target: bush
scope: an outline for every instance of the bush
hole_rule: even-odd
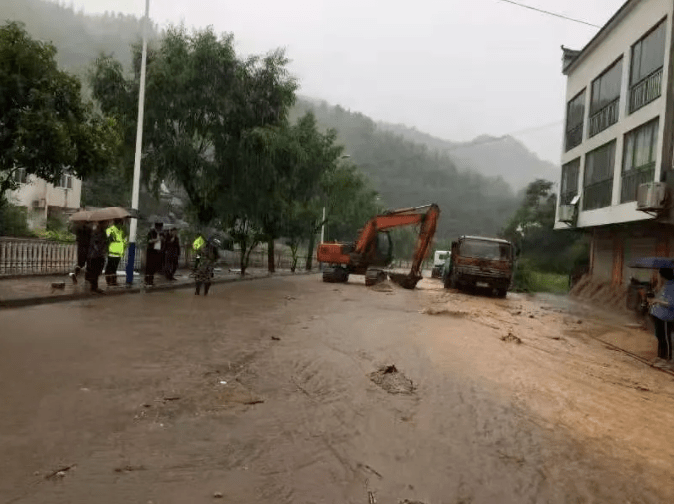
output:
[[[65,242],[76,242],[76,236],[72,233],[66,230],[55,231],[51,230],[39,230],[34,233],[40,238],[52,241]]]
[[[532,271],[531,262],[526,259],[520,259],[516,264],[513,279],[513,286],[511,290],[515,292],[533,292],[534,281],[532,277]]]
[[[34,236],[28,225],[27,212],[26,208],[13,205],[5,200],[0,200],[0,236],[29,237]]]

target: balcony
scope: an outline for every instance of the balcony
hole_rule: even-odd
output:
[[[585,186],[583,197],[583,210],[589,210],[606,207],[611,205],[613,178],[608,179]]]
[[[633,86],[630,91],[630,96],[629,109],[631,113],[641,108],[657,98],[661,95],[663,68],[661,68],[652,73]]]
[[[637,190],[640,184],[654,181],[655,167],[655,162],[622,173],[621,198],[621,203],[633,201],[637,200]]]
[[[591,116],[589,122],[589,135],[593,136],[606,129],[618,121],[619,113],[619,104],[620,98],[618,97]]]
[[[571,129],[566,132],[566,152],[582,143],[583,129],[583,123],[580,124]]]

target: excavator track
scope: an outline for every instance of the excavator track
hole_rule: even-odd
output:
[[[330,283],[344,283],[348,282],[349,274],[347,269],[339,266],[335,267],[330,266],[325,268],[323,272],[323,281]]]

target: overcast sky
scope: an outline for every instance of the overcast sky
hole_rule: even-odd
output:
[[[211,25],[219,32],[233,32],[241,53],[264,53],[276,47],[284,47],[292,61],[291,70],[301,81],[301,94],[322,99],[380,120],[405,124],[445,139],[463,141],[484,134],[495,136],[548,125],[537,130],[515,135],[542,158],[559,163],[564,113],[565,78],[561,74],[561,45],[581,49],[599,29],[536,12],[497,0],[190,0],[151,0],[150,15],[154,22],[164,25],[183,21],[187,26],[200,27]],[[602,26],[625,0],[517,0],[522,3]],[[74,0],[73,5],[88,13],[121,12],[143,15],[145,0]]]

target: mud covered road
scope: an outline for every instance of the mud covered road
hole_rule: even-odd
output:
[[[674,378],[593,338],[598,334],[630,339],[630,332],[610,326],[612,321],[580,316],[561,301],[510,295],[505,300],[443,291],[440,281],[424,280],[414,292],[385,285],[372,289],[352,278],[348,285],[323,284],[316,275],[215,286],[207,299],[186,290],[0,311],[0,503],[296,503],[396,504],[406,502],[461,504],[584,503],[674,503]],[[633,349],[648,356],[650,341]]]

